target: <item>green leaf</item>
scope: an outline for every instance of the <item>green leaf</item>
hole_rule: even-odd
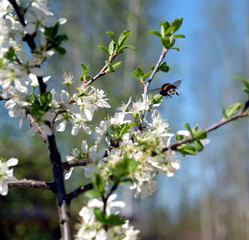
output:
[[[184,138],[184,136],[182,135],[176,135],[176,140],[179,141],[183,140]]]
[[[163,45],[166,49],[169,49],[171,44],[169,38],[167,37],[161,37],[161,41]]]
[[[242,103],[235,103],[231,105],[225,110],[224,115],[225,118],[229,118],[238,113],[242,108]]]
[[[184,126],[191,134],[192,136],[192,130],[189,123],[185,123]]]
[[[159,69],[164,72],[169,72],[170,71],[170,67],[165,63],[167,62],[164,62],[160,64]]]
[[[105,224],[107,224],[109,226],[119,226],[124,224],[125,222],[125,218],[123,217],[121,217],[117,215],[112,214],[112,215],[105,216]]]
[[[171,37],[169,38],[170,40],[170,48],[174,46],[175,42],[175,39]]]
[[[113,41],[111,41],[109,45],[108,51],[110,56],[112,56],[114,53],[116,49],[117,44]]]
[[[108,35],[109,33],[109,35],[114,42],[117,43],[118,42],[116,37],[114,33],[112,32],[106,32]]]
[[[203,150],[204,148],[202,144],[199,140],[194,140],[193,144],[195,149],[195,150],[199,152]]]
[[[158,104],[162,102],[163,100],[163,96],[160,94],[156,94],[153,99],[152,103],[154,104]]]
[[[3,59],[0,58],[0,69],[3,65]]]
[[[91,189],[93,190],[89,190],[84,193],[84,196],[88,198],[95,198],[100,196],[102,194],[100,192],[95,190],[96,189]]]
[[[132,72],[133,75],[136,79],[141,80],[144,75],[144,74],[143,70],[139,67],[138,66],[136,70]]]
[[[161,36],[164,37],[166,36],[165,33],[170,26],[170,25],[169,21],[165,21],[160,23],[161,31]]]
[[[114,70],[122,64],[122,61],[118,62],[112,65]]]
[[[163,37],[162,36],[160,32],[155,30],[151,30],[150,32],[149,30],[149,34],[153,34],[159,37]]]
[[[105,216],[103,210],[99,208],[94,208],[94,212],[95,216],[96,217],[99,222],[100,220],[100,222],[105,224]]]
[[[111,63],[107,60],[106,59],[105,63],[108,64],[107,70],[109,71],[107,72],[114,72],[114,69],[112,63]]]
[[[232,77],[241,81],[245,84],[245,86],[249,88],[249,80],[248,82],[245,78],[239,77],[241,76],[232,75]]]
[[[125,30],[120,34],[118,42],[118,46],[121,47],[126,43],[130,36],[132,31],[127,29]]]
[[[88,80],[92,77],[89,73],[89,65],[90,64],[86,65],[83,63],[81,64],[82,70],[81,68],[83,76],[83,80],[86,79],[84,80]]]
[[[131,178],[122,178],[124,179],[120,180],[119,184],[121,185],[122,183],[122,185],[127,184],[133,184],[133,182]]]
[[[152,73],[151,72],[144,74],[144,75],[142,79],[144,80],[148,78]]]
[[[172,27],[169,27],[165,33],[165,36],[169,36],[172,35],[173,31],[174,31],[175,27],[171,26]]]
[[[119,137],[121,139],[123,135],[129,131],[130,127],[131,126],[127,123],[125,124],[124,125],[120,132]]]
[[[35,101],[31,109],[31,112],[33,116],[38,119],[45,114],[45,112],[42,106],[38,105],[40,104]]]
[[[249,94],[249,81],[248,81],[244,78],[234,75],[232,75],[232,77],[241,81],[246,85],[243,87],[243,91],[244,91]]]
[[[116,179],[120,180],[122,178],[127,176],[136,170],[137,166],[138,166],[138,162],[136,160],[128,158],[129,157],[124,157],[124,159],[120,162],[116,164],[115,168],[113,168],[113,174],[116,178]]]
[[[95,190],[101,193],[103,193],[104,192],[105,182],[101,175],[98,173],[94,173],[92,176],[92,182]]]
[[[40,99],[42,104],[43,110],[46,110],[47,107],[51,101],[52,100],[52,96],[51,92],[44,92],[46,93],[41,94]]]
[[[10,61],[14,61],[16,58],[15,50],[13,46],[12,46],[10,47],[9,47],[8,51],[4,54],[4,58],[5,58]]]
[[[242,90],[249,94],[249,88],[245,87],[241,88],[244,89]]]
[[[54,39],[55,44],[59,45],[63,42],[68,40],[68,39],[67,35],[63,34],[59,35],[57,35]]]
[[[119,53],[123,52],[121,51],[127,48],[129,48],[135,50],[136,50],[136,47],[131,45],[125,45],[119,48]]]
[[[131,123],[127,123],[129,124],[131,128],[133,128],[137,126],[137,123],[133,122],[129,122]]]
[[[61,55],[67,54],[66,53],[66,49],[62,47],[56,46],[57,47],[52,47]]]
[[[99,45],[98,47],[109,55],[108,49],[102,45]]]
[[[185,35],[181,34],[174,34],[173,37],[176,38],[185,38]]]
[[[171,24],[172,27],[174,27],[174,32],[177,32],[180,28],[183,22],[183,18],[176,18]]]
[[[183,156],[188,155],[196,155],[196,151],[195,147],[184,144],[182,144],[179,150],[181,154],[185,155]]]
[[[193,131],[196,131],[194,132],[198,131],[198,126],[199,128],[198,122],[195,127],[194,126]]]
[[[181,50],[177,47],[174,47],[170,48],[175,50],[179,51]]]
[[[193,138],[198,140],[202,139],[206,139],[207,137],[207,133],[208,135],[207,131],[200,131],[193,133]]]

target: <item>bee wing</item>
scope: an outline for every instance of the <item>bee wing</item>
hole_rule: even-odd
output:
[[[153,95],[158,94],[160,93],[161,89],[162,88],[158,88],[148,91],[153,94]]]
[[[181,80],[178,80],[174,82],[173,85],[174,85],[178,88],[180,86],[181,82]]]

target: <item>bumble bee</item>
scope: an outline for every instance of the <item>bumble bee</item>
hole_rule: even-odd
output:
[[[171,83],[167,83],[161,86],[163,87],[155,89],[154,89],[150,91],[151,93],[156,94],[161,94],[163,96],[169,97],[168,96],[172,98],[172,96],[170,96],[175,94],[179,96],[179,94],[177,90],[181,83],[181,80],[178,80],[172,84]]]

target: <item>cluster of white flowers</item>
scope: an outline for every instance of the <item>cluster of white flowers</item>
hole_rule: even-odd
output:
[[[14,166],[18,164],[18,159],[14,158],[11,158],[6,161],[5,161],[2,159],[0,159],[0,194],[4,196],[7,195],[8,191],[8,181],[13,181],[17,180],[13,175],[13,169],[10,169],[8,168]]]
[[[176,160],[176,155],[174,151],[161,151],[170,145],[170,141],[173,135],[174,134],[168,132],[169,126],[161,117],[160,113],[156,110],[152,110],[151,121],[146,120],[145,125],[142,129],[129,127],[127,126],[134,126],[134,120],[136,120],[136,116],[141,115],[143,111],[149,109],[149,105],[139,101],[132,104],[132,108],[130,108],[128,112],[127,109],[130,104],[130,99],[128,103],[121,108],[120,107],[121,112],[115,114],[114,118],[101,122],[100,127],[95,128],[98,135],[97,140],[98,143],[103,135],[110,136],[105,138],[105,139],[110,147],[114,141],[118,142],[118,146],[111,147],[106,158],[104,160],[110,168],[112,168],[126,157],[136,160],[139,164],[135,171],[129,176],[133,181],[134,183],[131,189],[136,189],[135,197],[141,195],[142,199],[156,191],[157,183],[154,179],[156,175],[163,173],[170,177],[174,176],[174,172],[180,168],[179,160]],[[105,168],[101,171],[105,172],[109,168]],[[104,176],[109,174],[103,173]]]
[[[117,215],[118,211],[113,211],[116,207],[123,208],[124,202],[114,201],[116,195],[109,196],[108,191],[111,182],[126,180],[133,183],[130,188],[135,190],[135,197],[145,198],[156,190],[157,184],[155,177],[162,172],[171,178],[180,167],[180,163],[176,158],[176,154],[173,150],[164,151],[169,147],[173,134],[168,132],[169,124],[163,120],[158,110],[152,109],[160,104],[153,104],[145,95],[141,99],[133,103],[130,98],[127,104],[123,104],[115,115],[106,120],[101,121],[99,126],[95,128],[96,138],[95,145],[89,148],[86,140],[82,141],[80,150],[75,148],[71,156],[65,156],[70,164],[84,159],[84,176],[89,179],[97,171],[106,184],[103,191],[97,196],[108,196],[107,207],[102,200],[92,199],[80,210],[81,223],[77,225],[78,231],[75,239],[82,240],[94,239],[99,240],[119,239],[130,240],[136,239],[139,231],[130,226],[128,220],[120,224],[106,224],[98,220],[95,212],[96,208],[102,209],[104,216]],[[57,20],[45,5],[43,0],[32,1],[25,6],[24,22],[22,23],[12,15],[13,9],[8,0],[2,0],[0,7],[0,77],[1,97],[7,100],[5,106],[8,110],[11,117],[17,117],[21,119],[29,112],[34,116],[28,134],[32,136],[41,129],[48,135],[53,134],[48,122],[57,122],[56,131],[64,132],[68,121],[72,124],[71,134],[76,136],[81,128],[88,134],[93,133],[88,124],[93,118],[94,113],[100,108],[110,108],[104,91],[83,84],[78,88],[78,92],[70,95],[68,91],[63,90],[59,93],[54,89],[36,96],[35,91],[41,81],[46,82],[50,77],[42,77],[43,73],[40,66],[46,59],[54,54],[53,47],[54,36],[49,36],[50,32],[57,32],[58,26],[65,23],[65,19]],[[16,180],[13,176],[13,169],[7,169],[17,164],[18,160],[13,158],[5,162],[0,159],[0,194],[6,195],[8,190],[7,180]],[[126,169],[115,179],[114,169],[127,159],[134,164],[130,169]],[[31,43],[37,35],[31,54],[24,49],[20,43],[28,36],[32,38]],[[73,75],[64,73],[64,83],[68,88],[72,83]],[[73,167],[65,174],[65,179],[69,178],[73,172]],[[98,151],[98,145],[105,143],[107,147]],[[61,35],[61,39],[66,39],[65,35]]]
[[[54,54],[54,50],[51,49],[45,37],[45,27],[52,27],[58,22],[59,24],[63,24],[67,21],[64,19],[60,19],[57,21],[52,12],[50,12],[43,1],[33,1],[22,7],[25,9],[24,18],[24,22],[22,25],[16,16],[13,16],[13,9],[8,0],[2,0],[0,8],[0,77],[1,97],[8,99],[5,106],[9,111],[9,115],[12,117],[17,117],[22,118],[25,114],[26,109],[31,105],[31,99],[29,91],[33,92],[31,86],[35,88],[38,85],[37,76],[41,77],[44,71],[39,67],[46,59]],[[31,55],[22,45],[23,38],[28,35],[38,36],[34,41],[36,45]],[[42,128],[44,128],[46,133],[51,135],[51,130],[46,131],[49,128],[43,124]],[[41,127],[40,122],[37,122],[34,127],[35,128]],[[46,115],[43,120],[43,121],[47,120]],[[32,135],[34,131],[32,129],[31,134]],[[42,80],[46,81],[47,77]]]
[[[95,160],[97,145],[95,145],[88,151],[87,146],[85,141],[83,141],[81,152],[77,149],[72,156],[67,156],[67,161],[77,161],[81,159],[88,159],[89,163],[84,167],[86,176],[90,177],[93,172],[98,169],[104,177],[106,181],[109,181],[111,172],[110,169],[114,169],[116,165],[120,163],[125,158],[134,159],[138,164],[138,166],[134,172],[129,175],[133,182],[131,189],[136,189],[135,197],[141,196],[142,199],[156,191],[157,183],[154,179],[158,174],[163,173],[170,177],[174,176],[174,172],[180,168],[180,164],[178,160],[176,160],[176,153],[173,151],[164,151],[162,150],[169,146],[173,134],[168,132],[169,126],[161,117],[159,111],[155,110],[151,110],[151,121],[145,120],[144,125],[141,129],[138,126],[139,119],[144,111],[149,109],[149,102],[145,103],[139,100],[133,104],[129,98],[128,103],[123,105],[115,115],[107,120],[101,121],[100,126],[95,128],[97,139],[94,144],[99,144],[103,137],[108,147],[106,150],[102,149]],[[68,178],[71,174],[72,168],[70,172],[66,177]],[[91,153],[94,149],[94,158]],[[106,157],[103,158],[104,153],[106,153]]]
[[[85,88],[82,86],[79,93],[75,94],[71,97],[69,97],[69,93],[64,90],[61,91],[61,94],[58,94],[53,88],[51,92],[52,94],[52,101],[50,107],[56,109],[61,110],[57,117],[55,121],[60,121],[56,128],[56,130],[61,132],[65,130],[67,122],[70,121],[73,126],[71,132],[74,136],[78,134],[80,128],[82,128],[87,134],[91,134],[91,129],[88,127],[86,122],[92,120],[94,112],[99,108],[110,108],[110,106],[107,102],[106,96],[103,90],[96,89],[93,87],[87,87]]]
[[[127,219],[124,224],[119,226],[108,227],[107,231],[103,228],[103,224],[96,219],[94,212],[94,208],[103,208],[103,202],[96,199],[91,199],[86,206],[83,207],[79,213],[80,217],[80,223],[77,224],[78,231],[75,237],[76,240],[121,240],[119,239],[126,240],[133,240],[137,239],[137,236],[140,230],[134,230],[133,227],[129,225],[129,221]],[[120,211],[116,209],[125,207],[125,203],[121,201],[113,201],[116,199],[116,195],[114,194],[108,198],[106,209],[106,216],[110,216],[112,214],[116,215]]]

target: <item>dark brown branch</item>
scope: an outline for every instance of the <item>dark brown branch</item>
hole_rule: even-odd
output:
[[[231,117],[225,120],[221,120],[220,122],[216,123],[209,127],[204,130],[204,131],[209,132],[213,131],[230,122],[240,118],[248,117],[248,113],[246,111],[249,107],[249,101],[247,101],[244,106],[243,110]],[[177,148],[183,144],[185,144],[193,141],[192,137],[189,137],[187,138],[177,142],[175,142],[169,145],[170,146],[163,149],[162,148],[162,152],[164,152],[170,150],[177,150]]]
[[[78,188],[72,192],[67,195],[67,201],[69,201],[69,202],[73,199],[78,197],[79,195],[84,193],[89,190],[93,189],[93,184],[89,183],[91,184],[88,184],[84,186],[82,186]]]
[[[8,186],[11,187],[21,187],[38,188],[50,190],[53,190],[53,184],[49,182],[40,181],[31,179],[27,180],[28,179],[22,179],[24,180],[10,181],[8,182]]]
[[[25,19],[24,21],[24,16],[22,15],[16,2],[16,0],[9,0],[9,1],[12,5],[17,15],[20,22],[23,26],[26,26]]]
[[[63,168],[66,170],[68,170],[73,167],[81,166],[85,166],[89,163],[89,159],[83,159],[85,160],[80,160],[76,162],[73,161],[69,162],[71,161],[67,162],[63,162]]]

